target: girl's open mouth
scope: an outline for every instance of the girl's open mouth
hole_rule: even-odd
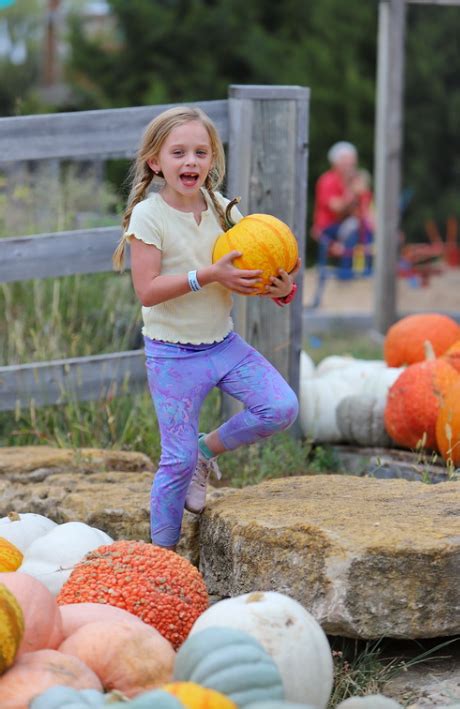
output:
[[[187,186],[191,186],[195,185],[198,180],[198,174],[196,173],[183,173],[180,175],[180,179],[183,184]]]

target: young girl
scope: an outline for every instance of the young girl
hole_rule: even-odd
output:
[[[211,472],[219,475],[216,459],[219,454],[259,440],[289,427],[297,417],[298,403],[295,394],[274,367],[233,331],[231,291],[248,295],[257,287],[261,271],[236,269],[231,262],[241,253],[234,251],[212,264],[213,245],[218,235],[228,228],[224,213],[229,201],[215,191],[222,182],[225,170],[223,147],[215,127],[207,115],[196,108],[178,107],[163,112],[147,126],[133,169],[132,187],[123,221],[124,234],[114,254],[114,265],[121,270],[126,241],[130,243],[133,286],[141,303],[148,381],[159,424],[162,453],[151,493],[151,536],[154,544],[174,550],[179,538],[184,508],[199,514],[205,506],[207,481]],[[215,430],[205,435],[198,432],[199,412],[206,396],[216,386],[242,402],[247,407]],[[291,275],[281,270],[262,296],[274,298],[280,305],[291,300],[296,290],[292,280],[300,267],[300,259]],[[149,186],[161,178],[161,191],[148,194]],[[243,218],[237,209],[232,209],[232,220]]]

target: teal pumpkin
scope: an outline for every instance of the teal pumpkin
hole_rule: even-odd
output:
[[[96,690],[92,689],[87,689],[79,690],[65,686],[53,686],[32,700],[30,704],[30,709],[98,709],[105,705],[105,696]]]
[[[222,693],[243,709],[250,703],[259,702],[263,703],[284,698],[284,691],[281,676],[275,663],[258,641],[247,633],[238,629],[223,627],[210,627],[188,637],[179,650],[176,656],[173,676],[175,681],[189,681]]]

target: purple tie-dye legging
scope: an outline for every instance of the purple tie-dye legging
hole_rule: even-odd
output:
[[[193,345],[171,344],[145,338],[145,347],[148,381],[158,420],[161,437],[161,458],[151,491],[151,536],[154,543],[163,546],[174,546],[179,539],[186,495],[197,461],[199,413],[205,398],[215,386],[244,403],[246,407],[218,428],[219,437],[226,450],[232,450],[244,444],[250,444],[289,427],[297,417],[298,403],[296,395],[279,373],[264,357],[232,331],[223,341],[213,344]]]

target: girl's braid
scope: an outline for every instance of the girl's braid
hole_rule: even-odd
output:
[[[228,226],[224,211],[222,207],[218,201],[214,193],[212,185],[212,181],[209,175],[208,175],[205,181],[205,186],[211,200],[219,221],[221,227],[224,232],[228,230],[229,226]]]
[[[144,163],[141,169],[136,172],[133,181],[133,185],[128,200],[127,207],[123,215],[122,224],[124,232],[113,255],[112,260],[115,269],[121,271],[123,267],[126,243],[130,235],[126,233],[130,220],[132,212],[136,204],[142,201],[154,177],[154,173],[148,165]]]

